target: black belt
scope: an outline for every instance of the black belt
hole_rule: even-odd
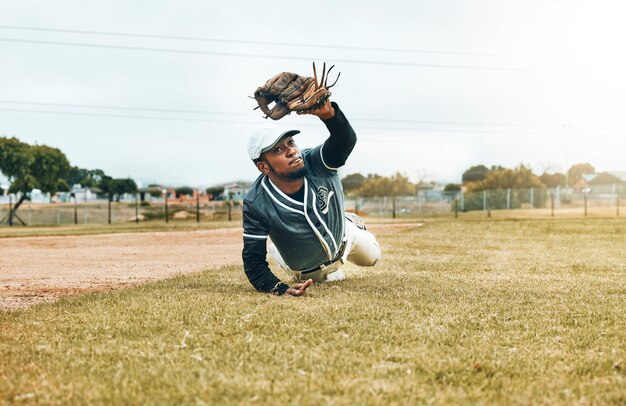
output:
[[[298,272],[303,275],[315,272],[325,268],[331,265],[340,260],[343,256],[347,244],[347,240],[344,240],[341,245],[337,254],[334,258],[324,263],[317,267],[313,268],[307,270],[299,271]]]

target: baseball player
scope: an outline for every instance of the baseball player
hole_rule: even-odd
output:
[[[280,295],[287,294],[295,296],[303,295],[308,287],[314,282],[342,280],[346,276],[340,268],[347,260],[360,266],[374,266],[381,257],[380,247],[373,234],[367,231],[361,219],[352,213],[344,213],[344,196],[337,169],[344,165],[356,142],[356,134],[337,104],[326,99],[321,107],[304,112],[319,117],[331,134],[323,144],[313,148],[300,150],[293,137],[301,131],[295,130],[285,130],[274,124],[270,123],[260,127],[251,135],[248,146],[249,156],[261,173],[252,186],[243,203],[243,261],[245,273],[253,286],[259,291]],[[268,251],[278,264],[290,274],[297,283],[291,286],[278,279],[271,271],[266,260],[268,236],[271,241]]]

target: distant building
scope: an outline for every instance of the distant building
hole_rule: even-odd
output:
[[[42,191],[38,189],[33,189],[30,194],[30,202],[33,203],[39,203],[48,204],[51,202],[51,198],[49,193],[42,193]]]
[[[224,186],[224,190],[223,194],[226,200],[243,200],[245,196],[249,191],[249,187],[245,187],[237,183],[232,183]]]
[[[40,203],[47,204],[51,202],[50,194],[46,193],[44,194],[41,190],[37,189],[33,189],[28,195],[28,200],[32,203]],[[0,204],[7,204],[11,201],[14,205],[22,196],[21,192],[9,194],[8,191],[8,186],[2,185],[0,194]]]
[[[167,189],[160,185],[151,185],[147,187],[140,187],[136,190],[139,194],[139,198],[141,202],[145,202],[160,201],[164,200],[165,195],[164,190],[168,193],[168,199],[171,195],[175,195],[175,189],[171,188]]]
[[[589,190],[589,182],[599,175],[594,173],[595,174],[584,174],[573,184],[572,185],[573,192],[577,193],[584,192]]]
[[[418,198],[422,198],[428,201],[433,200],[442,200],[443,196],[444,185],[440,184],[436,182],[428,182],[420,181],[416,186],[416,193]]]
[[[597,194],[622,194],[626,193],[626,171],[609,171],[607,172],[603,172],[596,174],[593,178],[588,181],[588,186],[592,193]]]
[[[100,189],[93,187],[83,187],[79,184],[75,184],[69,192],[60,192],[56,194],[56,201],[63,203],[67,203],[74,202],[74,197],[76,197],[76,203],[89,203],[97,201],[97,194],[100,193]]]

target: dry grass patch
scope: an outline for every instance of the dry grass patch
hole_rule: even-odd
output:
[[[626,255],[626,224],[617,220],[499,221],[433,219],[420,228],[381,237],[385,258],[375,270],[347,269],[350,278],[344,282],[313,287],[303,298],[265,296],[252,290],[238,265],[115,292],[92,294],[22,311],[0,313],[0,399],[9,402],[55,403],[208,404],[292,403],[311,404],[451,403],[530,404],[626,403],[626,347]]]

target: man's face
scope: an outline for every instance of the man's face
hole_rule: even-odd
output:
[[[274,175],[279,178],[288,179],[299,179],[304,177],[304,163],[298,147],[295,143],[292,136],[282,138],[271,150],[264,152],[261,161],[257,166],[261,172]]]

